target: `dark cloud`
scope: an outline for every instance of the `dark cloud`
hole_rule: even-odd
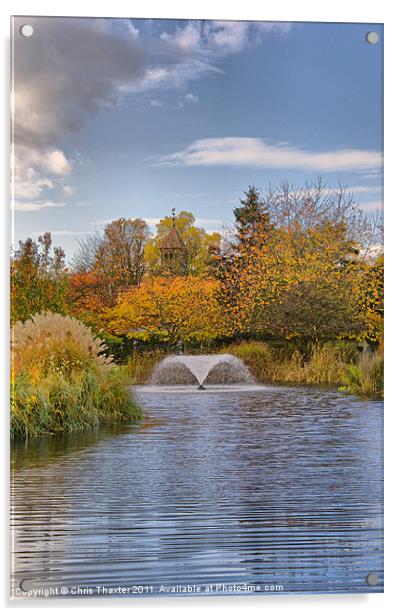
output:
[[[17,143],[39,146],[54,145],[54,140],[69,131],[77,130],[85,116],[104,108],[110,108],[118,102],[120,87],[134,84],[144,77],[147,55],[134,36],[126,29],[126,37],[113,32],[106,20],[67,18],[15,18],[14,68],[14,136]],[[19,26],[28,22],[34,27],[34,35],[28,39],[19,34]]]

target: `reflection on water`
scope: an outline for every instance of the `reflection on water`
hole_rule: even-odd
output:
[[[138,585],[232,584],[281,585],[284,592],[383,592],[382,467],[382,403],[357,399],[327,389],[270,387],[266,389],[170,393],[139,389],[137,396],[147,412],[143,423],[15,446],[13,452],[12,502],[13,510],[13,588],[25,580],[34,588],[67,585],[116,587]],[[379,584],[369,588],[365,580],[369,572],[378,575]]]

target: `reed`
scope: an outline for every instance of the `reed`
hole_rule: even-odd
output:
[[[157,349],[147,352],[140,352],[138,351],[134,352],[128,360],[126,367],[127,373],[132,384],[142,384],[147,383],[150,379],[155,366],[155,365],[165,357],[165,353]]]
[[[335,341],[312,346],[309,354],[306,360],[297,349],[276,349],[264,342],[253,341],[230,345],[223,352],[231,353],[243,360],[260,383],[325,384],[339,387],[343,391],[376,397],[383,397],[383,359],[379,350],[375,352],[364,352],[359,354],[353,345],[342,341]]]
[[[37,436],[77,431],[95,427],[102,423],[113,423],[140,418],[141,412],[128,389],[129,380],[125,370],[114,365],[111,358],[106,355],[107,347],[93,336],[91,330],[75,319],[47,313],[36,317],[25,323],[18,322],[13,331],[12,355],[13,359],[11,389],[11,438]]]
[[[360,356],[357,363],[352,363],[348,365],[344,376],[344,382],[341,389],[350,393],[355,393],[364,396],[378,398],[383,398],[384,388],[384,361],[382,355],[378,352],[373,353],[365,350]]]

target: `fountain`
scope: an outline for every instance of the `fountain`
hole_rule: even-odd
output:
[[[171,355],[162,360],[155,368],[151,381],[155,385],[198,385],[198,390],[206,390],[205,384],[254,384],[254,379],[242,360],[230,354],[222,354],[218,355]]]

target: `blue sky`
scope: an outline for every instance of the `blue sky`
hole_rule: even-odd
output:
[[[298,185],[319,177],[334,187],[339,182],[348,186],[365,210],[372,211],[382,206],[382,29],[381,25],[248,22],[199,22],[160,20],[113,20],[61,18],[31,18],[35,34],[29,39],[22,39],[17,28],[28,19],[17,18],[15,26],[14,85],[14,185],[15,241],[51,230],[56,245],[63,245],[70,259],[80,238],[118,217],[144,217],[152,225],[174,207],[193,211],[200,225],[211,231],[232,220],[232,210],[249,184],[264,188],[285,178]],[[381,35],[377,45],[367,44],[365,34],[372,29]]]

